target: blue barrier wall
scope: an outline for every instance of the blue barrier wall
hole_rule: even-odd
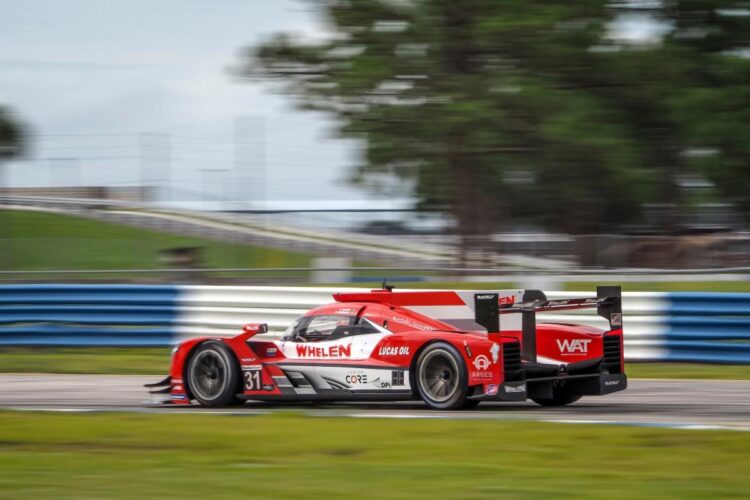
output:
[[[195,335],[231,335],[237,333],[244,322],[267,322],[276,328],[283,328],[308,308],[330,301],[332,289],[267,287],[229,287],[158,285],[0,285],[0,345],[89,346],[166,346]],[[624,299],[625,350],[627,359],[707,362],[712,363],[750,363],[750,294],[732,293],[680,293],[650,294],[626,293]],[[593,315],[574,318],[576,323],[601,320]]]
[[[713,293],[685,292],[667,294],[666,329],[664,336],[666,351],[666,359],[670,361],[690,361],[714,363],[750,363],[750,293]]]
[[[0,285],[0,345],[91,346],[161,346],[173,343],[179,288],[175,286],[149,285],[33,285]]]

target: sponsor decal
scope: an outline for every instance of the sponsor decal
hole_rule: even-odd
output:
[[[392,371],[392,380],[391,382],[393,386],[401,386],[405,385],[405,376],[403,371]]]
[[[600,299],[594,298],[588,298],[586,299],[561,299],[551,300],[547,301],[546,306],[555,306],[578,305],[597,305]]]
[[[474,371],[470,373],[471,378],[489,379],[493,377],[492,373],[487,371]]]
[[[266,356],[270,357],[275,356],[277,355],[278,349],[275,347],[270,347],[266,349]]]
[[[348,371],[345,377],[345,382],[352,385],[370,385],[380,389],[391,389],[391,382],[381,380],[381,376],[374,379],[368,378],[367,374],[364,370]]]
[[[171,394],[171,399],[176,400],[184,400],[186,399],[186,395],[182,394],[173,394],[172,396]]]
[[[367,384],[368,382],[367,374],[362,371],[352,371],[346,373],[345,380],[346,383],[355,385],[360,384]]]
[[[509,296],[498,296],[498,305],[511,305],[515,303],[515,295],[511,295]],[[488,300],[492,299],[494,294],[485,294],[481,295],[476,295],[477,300]]]
[[[347,344],[326,346],[318,346],[303,344],[298,344],[296,347],[296,352],[299,357],[331,358],[336,358],[351,357],[351,344]]]
[[[511,296],[499,297],[497,302],[501,305],[511,305],[515,303],[515,295],[509,295]]]
[[[408,355],[410,351],[408,346],[384,346],[379,348],[378,355],[383,356]]]
[[[266,391],[272,391],[274,390],[274,386],[269,384],[265,384],[267,385],[263,385],[263,390]]]
[[[620,381],[618,380],[610,380],[604,382],[605,386],[612,386],[619,385]]]
[[[475,368],[479,371],[485,371],[490,367],[490,362],[488,358],[484,355],[478,355],[472,363]]]
[[[495,364],[498,362],[499,356],[499,352],[500,348],[499,344],[495,343],[491,346],[490,352],[492,357],[492,363]]]
[[[379,376],[378,378],[373,381],[372,384],[373,385],[382,389],[390,389],[391,387],[391,383],[389,382],[381,381]]]
[[[612,313],[611,316],[610,321],[612,326],[622,326],[622,314],[620,313]]]
[[[503,386],[506,393],[519,393],[524,392],[526,391],[526,387],[525,383],[517,386]]]
[[[256,361],[256,358],[252,357],[248,358],[241,358],[241,362],[245,363],[248,362],[252,362]]]
[[[498,386],[495,384],[487,384],[485,393],[488,395],[496,395],[498,391]]]
[[[392,321],[417,329],[427,331],[433,331],[436,329],[433,327],[425,324],[408,318],[404,318],[396,316],[392,317]]]
[[[468,342],[464,341],[465,350],[469,358],[473,357],[473,354],[471,348],[468,344]]]
[[[337,310],[336,309],[335,314],[344,315],[349,315],[354,314],[355,311],[353,309],[349,308],[341,308]],[[348,318],[347,321],[348,323]]]
[[[566,339],[562,340],[558,339],[556,341],[559,349],[562,354],[588,353],[588,347],[592,340],[590,339]]]
[[[497,303],[502,306],[508,306],[512,305],[516,303],[516,295],[510,295],[504,296],[498,295],[497,299]],[[477,300],[490,300],[495,294],[487,294],[485,295],[477,295]]]

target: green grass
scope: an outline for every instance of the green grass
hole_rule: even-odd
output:
[[[141,374],[168,374],[171,348],[32,348],[8,347],[0,349],[0,373],[26,373],[43,372],[47,373],[116,374],[136,375]]]
[[[0,373],[29,373],[36,372],[59,373],[104,374],[137,374],[158,375],[168,373],[170,348],[13,348],[0,348]],[[627,363],[626,370],[630,378],[705,379],[725,379],[750,380],[750,365],[714,365],[690,363]]]
[[[749,433],[729,431],[685,431],[631,427],[551,424],[479,420],[399,420],[309,417],[289,413],[258,416],[112,414],[55,414],[2,412],[0,418],[0,496],[4,498],[373,498],[577,498],[743,498],[750,487]]]
[[[170,267],[159,260],[159,250],[178,247],[200,247],[204,248],[201,266],[221,268],[242,267],[309,267],[311,256],[300,253],[239,244],[235,244],[194,237],[180,236],[105,222],[59,214],[41,212],[0,210],[0,270],[107,269],[148,269]]]
[[[718,365],[691,363],[627,363],[626,367],[626,371],[629,377],[636,378],[677,379],[709,379],[732,380],[750,380],[750,365]]]

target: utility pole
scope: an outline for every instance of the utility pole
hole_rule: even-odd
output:
[[[229,169],[223,168],[199,168],[201,184],[201,194],[203,209],[207,211],[210,206],[211,201],[218,202],[221,207],[226,200],[227,194],[224,189],[226,185],[225,180],[229,173]],[[211,187],[217,186],[216,191]],[[213,180],[210,178],[216,176]]]
[[[140,163],[139,184],[145,191],[144,201],[171,200],[173,191],[171,169],[171,142],[169,134],[163,133],[140,133],[138,137],[138,146]]]
[[[13,252],[12,229],[12,213],[10,209],[4,209],[0,208],[0,213],[2,213],[4,221],[0,222],[0,247],[4,249],[3,254],[6,269],[13,270]],[[0,146],[0,202],[4,205],[9,201],[6,199],[9,195],[9,184],[7,181],[7,160],[15,156],[18,152],[17,146]]]
[[[247,206],[247,201],[251,201],[250,208],[261,209],[267,208],[266,177],[266,156],[265,119],[260,116],[241,115],[235,117],[235,169],[237,198],[240,207]],[[268,253],[264,248],[262,252],[262,261],[265,265],[269,262]],[[263,225],[267,223],[266,216],[262,215],[258,218]]]
[[[3,207],[0,211],[5,217],[2,218],[5,220],[0,223],[0,246],[3,250],[3,258],[2,260],[5,264],[6,269],[11,270],[12,266],[11,215],[10,210]],[[4,206],[7,202],[6,197],[6,164],[4,160],[5,156],[4,152],[0,150],[0,198]]]
[[[268,208],[266,186],[266,122],[262,116],[251,116],[243,115],[234,118],[235,163],[236,175],[241,179],[247,179],[249,182],[237,182],[238,187],[247,185],[248,189],[239,189],[238,198],[244,202],[249,199],[251,203],[250,208],[262,210]],[[262,262],[267,266],[269,254],[267,249],[263,246],[262,255]],[[268,217],[264,215],[256,216],[262,225],[268,225]],[[247,206],[243,202],[241,206]]]
[[[249,200],[254,208],[265,208],[267,194],[266,189],[266,154],[265,121],[264,117],[258,116],[241,115],[235,117],[234,133],[235,161],[235,176],[237,180],[235,183],[236,199],[245,202]]]

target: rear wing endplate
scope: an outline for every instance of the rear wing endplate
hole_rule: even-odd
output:
[[[536,361],[536,323],[535,316],[537,312],[556,311],[589,308],[596,308],[598,314],[608,321],[611,330],[622,328],[622,311],[621,286],[598,286],[596,298],[548,299],[542,292],[534,290],[527,290],[521,303],[507,304],[499,304],[499,294],[485,293],[475,293],[475,321],[486,329],[490,334],[500,332],[500,314],[520,313],[522,317],[522,357],[527,360]]]

